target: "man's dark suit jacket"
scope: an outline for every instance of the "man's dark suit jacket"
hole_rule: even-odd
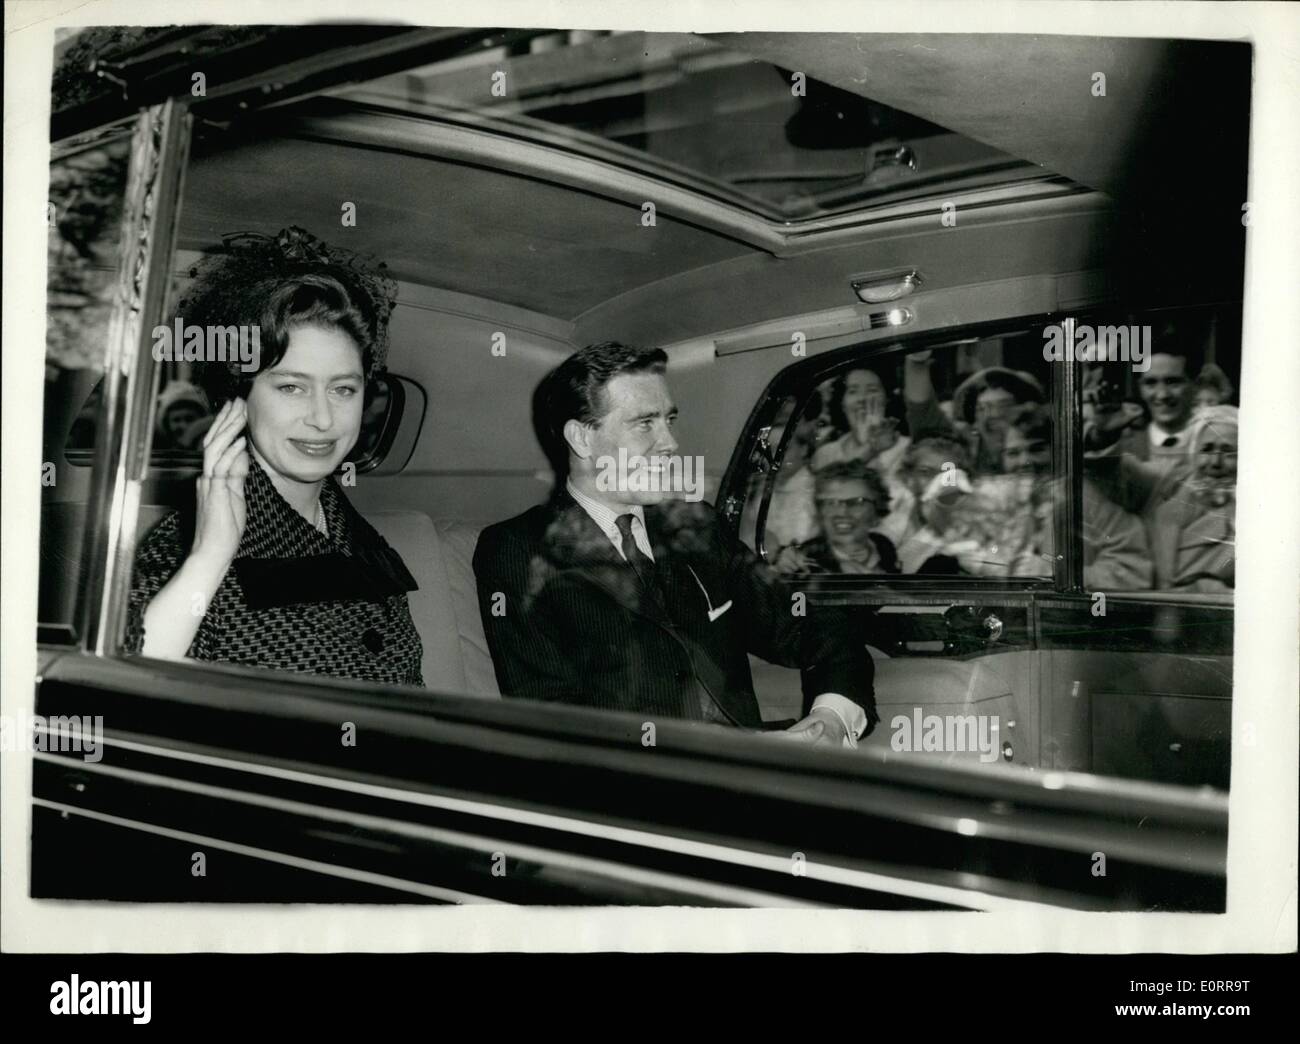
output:
[[[605,709],[699,720],[711,699],[715,717],[752,729],[762,725],[746,653],[801,670],[804,713],[820,693],[835,692],[863,706],[870,730],[876,722],[872,663],[865,649],[866,635],[853,633],[847,614],[807,603],[805,616],[795,614],[792,591],[748,549],[723,531],[711,506],[677,501],[645,508],[646,528],[654,554],[658,594],[648,591],[593,519],[564,491],[547,503],[482,531],[473,560],[483,624],[503,696],[572,703]]]

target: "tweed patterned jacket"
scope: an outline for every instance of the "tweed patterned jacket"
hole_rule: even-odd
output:
[[[418,588],[400,557],[354,509],[331,477],[320,491],[329,536],[320,533],[285,501],[255,459],[251,461],[245,488],[247,523],[234,561],[213,597],[188,653],[190,658],[376,682],[422,686],[422,645],[410,614],[406,592]],[[194,510],[169,513],[146,535],[137,552],[129,602],[126,644],[128,651],[140,652],[144,640],[144,608],[183,564],[193,539]]]

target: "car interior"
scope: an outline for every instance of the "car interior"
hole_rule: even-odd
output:
[[[193,262],[230,232],[299,226],[384,261],[399,285],[385,387],[371,400],[347,495],[403,557],[420,584],[409,603],[424,645],[424,680],[431,692],[499,698],[479,616],[471,559],[480,528],[538,503],[549,491],[550,473],[530,422],[530,395],[543,375],[577,347],[605,338],[664,347],[680,414],[679,443],[704,461],[706,499],[719,503],[746,483],[755,416],[785,399],[778,378],[803,362],[942,342],[944,395],[975,360],[1036,368],[1050,397],[1051,367],[1035,356],[1043,320],[1125,302],[1237,300],[1231,249],[1206,261],[1162,256],[1156,221],[1132,225],[1153,193],[1183,197],[1167,180],[1179,156],[1150,148],[1152,114],[1116,97],[1105,119],[1061,121],[1069,100],[1041,90],[1033,69],[1055,62],[1081,72],[1114,50],[1151,49],[1150,69],[1173,59],[1156,41],[1096,41],[1096,53],[1039,40],[1002,88],[1030,105],[1004,106],[962,92],[971,75],[1006,58],[993,36],[969,52],[965,65],[900,62],[906,39],[880,38],[866,80],[849,75],[844,42],[752,34],[730,37],[621,33],[570,41],[569,62],[557,66],[542,41],[345,85],[227,119],[196,120],[171,267],[175,299]],[[67,403],[92,416],[98,373],[67,368],[47,396],[47,458],[70,464],[46,498],[42,521],[42,619],[57,624],[72,617],[94,436]],[[150,469],[134,514],[138,536],[191,493],[204,407],[189,395],[185,363],[161,364]],[[880,638],[877,684],[883,704],[912,702],[921,690],[943,705],[1007,699],[1023,668],[994,677],[957,670],[950,659],[895,670]],[[788,717],[791,672],[754,662],[765,715]],[[1238,371],[1240,349],[1223,333],[1218,359]],[[515,92],[495,98],[489,73],[500,67]],[[900,300],[887,299],[900,273],[917,275]],[[803,97],[789,89],[806,64],[813,87]],[[787,429],[794,398],[762,435]]]
[[[97,767],[51,753],[36,759],[32,895],[55,898],[682,903],[989,910],[1045,903],[1089,909],[1224,909],[1233,647],[1231,547],[1210,586],[1172,589],[1094,511],[1107,462],[1084,453],[1086,424],[1140,415],[1144,374],[1125,364],[1059,368],[1042,350],[1047,334],[1113,325],[1173,329],[1215,377],[1215,402],[1232,403],[1239,383],[1251,46],[1217,42],[1065,37],[469,30],[357,27],[178,27],[125,48],[95,82],[85,87],[92,43],[65,40],[68,78],[55,80],[40,550],[38,711],[113,710],[109,756]],[[800,595],[849,610],[873,659],[882,726],[851,756],[799,750],[693,722],[665,721],[652,759],[624,716],[502,698],[483,630],[472,559],[481,530],[545,500],[554,481],[532,415],[539,380],[579,347],[608,339],[664,349],[678,417],[674,438],[702,466],[702,493],[726,526]],[[423,644],[423,689],[123,655],[122,616],[136,545],[164,515],[192,500],[211,410],[184,356],[149,359],[141,315],[171,317],[198,260],[237,233],[273,234],[292,225],[383,263],[398,287],[385,375],[367,392],[360,441],[335,479],[415,576],[408,607]],[[973,432],[1028,407],[1018,451],[1037,482],[1018,558],[979,510],[967,509],[960,546],[930,548],[899,527],[964,449],[916,455],[926,423]],[[856,437],[848,401],[879,405],[890,473],[825,485],[812,466]],[[1001,721],[991,750],[897,747],[897,722],[914,714]],[[766,725],[799,716],[799,672],[750,658]],[[194,835],[225,865],[208,884],[170,873]],[[973,494],[1014,477],[1005,446],[990,474],[969,463]],[[190,95],[192,54],[206,54],[212,97]],[[791,875],[788,841],[821,861],[824,874]],[[367,732],[359,749],[339,752],[339,714]],[[499,881],[482,854],[509,848],[511,875]],[[990,399],[970,383],[995,370],[1010,383]],[[1099,846],[1112,856],[1110,878],[1088,870]],[[77,854],[105,852],[92,881]]]

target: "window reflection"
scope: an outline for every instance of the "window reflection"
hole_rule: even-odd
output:
[[[65,627],[73,623],[91,477],[85,470],[66,467],[74,461],[63,452],[69,440],[92,448],[100,399],[97,386],[104,369],[122,239],[121,229],[130,152],[130,130],[122,129],[88,142],[83,148],[75,144],[56,147],[50,170],[47,254],[47,310],[43,426],[40,549],[39,619],[42,624]],[[76,463],[89,463],[88,454]]]
[[[1062,470],[1053,459],[1050,364],[1044,365],[1040,333],[1022,333],[852,362],[782,405],[769,441],[778,448],[789,425],[795,426],[772,473],[758,475],[746,508],[751,524],[765,490],[768,498],[762,545],[770,562],[785,573],[927,574],[994,578],[1051,577],[1059,554],[1054,518],[1066,494]],[[1178,590],[1200,592],[1231,591],[1234,579],[1237,408],[1224,401],[1235,393],[1227,372],[1214,361],[1194,366],[1190,320],[1165,325],[1145,367],[1099,363],[1084,368],[1084,479],[1079,518],[1085,588],[1096,591]]]
[[[1043,483],[1002,481],[1007,475],[1040,469],[1049,480],[1052,471],[1050,424],[1046,444],[1011,431],[1011,419],[1021,406],[1042,404],[1046,376],[1003,364],[1012,356],[1042,368],[1041,350],[1030,335],[1022,334],[852,363],[818,384],[802,409],[796,429],[774,478],[764,535],[769,558],[783,572],[995,576],[1052,576],[1052,489]],[[856,517],[828,507],[836,501],[856,500]],[[822,487],[851,485],[853,492],[823,493]],[[780,429],[789,423],[791,405],[787,403]]]
[[[1148,356],[1139,367],[1099,362],[1087,367],[1084,379],[1084,471],[1090,488],[1142,521],[1150,551],[1152,586],[1162,590],[1203,593],[1230,593],[1235,583],[1235,540],[1237,407],[1230,403],[1236,391],[1227,369],[1236,369],[1239,356],[1238,329],[1221,317],[1183,313],[1146,326],[1153,331]]]

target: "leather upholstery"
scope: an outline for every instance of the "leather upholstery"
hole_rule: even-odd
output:
[[[373,511],[364,516],[400,555],[419,584],[419,590],[408,594],[410,610],[424,646],[423,675],[427,689],[448,694],[499,698],[494,672],[483,634],[471,561],[480,527],[443,520],[436,523],[420,511]]]

